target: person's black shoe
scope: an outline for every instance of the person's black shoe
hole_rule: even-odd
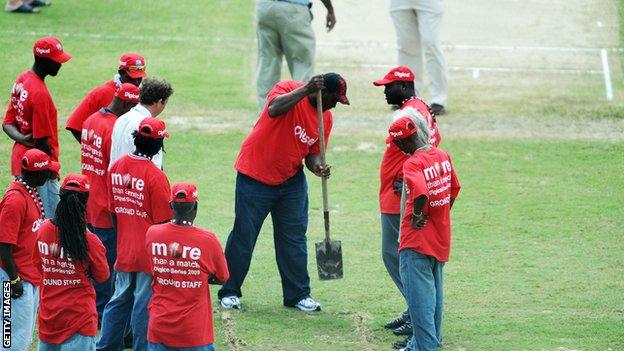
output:
[[[404,340],[400,340],[393,343],[392,346],[393,349],[400,350],[406,347],[411,337],[412,336],[405,338]]]
[[[393,333],[398,336],[403,335],[412,335],[412,326],[411,322],[405,322],[402,326],[397,328],[393,330]]]
[[[29,5],[33,7],[44,7],[52,5],[50,1],[37,0],[33,0]]]
[[[445,110],[444,106],[435,103],[430,106],[431,108],[432,113],[437,116],[445,114],[446,111]]]
[[[24,4],[12,11],[9,12],[14,13],[33,13],[31,14],[39,13],[39,9],[37,8],[35,8],[29,5]]]
[[[384,323],[384,328],[389,329],[396,329],[400,327],[405,323],[405,319],[402,313],[400,316],[393,320],[385,324]]]

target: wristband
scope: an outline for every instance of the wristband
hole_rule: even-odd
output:
[[[10,281],[10,284],[13,285],[17,284],[20,280],[21,282],[21,279],[18,275],[16,279],[15,277],[15,279]]]

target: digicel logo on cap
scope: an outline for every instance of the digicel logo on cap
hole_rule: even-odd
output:
[[[398,137],[403,135],[402,131],[394,132],[390,131],[389,133],[391,137]]]
[[[131,93],[131,92],[126,91],[125,93],[124,91],[124,96],[131,99],[139,99],[139,95]]]
[[[48,48],[46,49],[37,47],[36,49],[35,49],[38,54],[50,54],[51,51],[50,48]]]
[[[397,72],[394,72],[395,77],[402,78],[408,78],[410,77],[410,73],[406,72],[401,72],[395,71]]]
[[[47,161],[39,162],[35,162],[34,165],[35,168],[42,168],[46,167],[49,163],[49,161],[45,160]]]
[[[161,130],[163,131],[159,131],[156,133],[160,136],[164,136],[165,134],[166,132],[167,134],[166,130]]]

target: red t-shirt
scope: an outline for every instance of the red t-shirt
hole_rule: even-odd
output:
[[[108,169],[110,160],[111,140],[112,132],[117,116],[109,111],[102,108],[89,117],[83,124],[81,140],[82,166],[82,174],[88,176],[91,185],[89,198],[87,204],[87,222],[94,227],[99,228],[112,228],[112,224],[110,214],[108,210],[108,194],[107,183]]]
[[[146,236],[146,246],[150,261],[153,278],[152,287],[153,293],[149,305],[148,340],[153,343],[162,343],[169,347],[180,348],[195,347],[214,343],[213,317],[208,279],[214,275],[218,281],[227,281],[229,274],[223,250],[215,234],[196,227],[175,225],[171,223],[150,226]]]
[[[51,157],[54,161],[58,161],[58,155],[59,149],[58,142],[57,119],[57,111],[54,103],[44,81],[39,78],[35,73],[29,70],[22,73],[15,82],[12,91],[11,97],[6,112],[3,123],[5,125],[14,124],[22,134],[32,134],[32,139],[47,138],[52,151]],[[16,142],[13,147],[11,162],[11,171],[14,176],[20,175],[21,171],[21,160],[23,155],[30,147],[24,145]]]
[[[86,336],[96,336],[98,331],[98,319],[95,300],[96,296],[90,277],[100,283],[106,281],[110,276],[109,268],[106,258],[106,250],[99,238],[88,230],[85,234],[87,239],[88,255],[88,261],[76,261],[67,256],[60,244],[58,229],[50,220],[46,220],[41,226],[38,232],[38,238],[32,258],[35,265],[42,274],[42,283],[40,287],[40,299],[38,315],[39,338],[47,343],[58,344],[63,343],[76,333]]]
[[[399,251],[406,249],[411,249],[422,254],[432,256],[443,262],[447,262],[449,258],[451,239],[450,206],[450,200],[456,198],[460,190],[460,185],[448,154],[439,148],[432,147],[427,150],[417,151],[404,163],[403,170],[404,181],[407,189],[407,200],[405,212],[401,226],[401,235],[399,247]],[[422,212],[428,216],[427,224],[421,229],[411,228],[411,221],[414,199],[422,195],[427,196],[427,202]]]
[[[111,80],[91,90],[84,98],[68,118],[66,125],[66,130],[82,131],[84,121],[103,107],[107,107],[113,99],[117,88],[115,81]]]
[[[10,244],[13,245],[13,258],[17,272],[20,278],[34,285],[39,285],[41,276],[32,261],[32,256],[37,236],[36,232],[42,223],[41,212],[39,208],[35,203],[25,186],[18,182],[14,181],[9,185],[8,189],[0,203],[0,221],[1,225],[0,236],[0,243]],[[0,266],[4,267],[4,263]]]
[[[276,84],[267,96],[267,103],[256,124],[251,132],[242,145],[235,166],[237,171],[267,185],[279,185],[296,174],[302,167],[302,159],[308,155],[320,153],[318,138],[318,116],[316,108],[312,105],[307,97],[298,102],[292,109],[283,115],[271,118],[268,113],[268,107],[271,101],[278,96],[288,93],[304,85],[302,82],[290,81],[283,81]],[[325,132],[325,141],[327,146],[333,122],[331,111],[325,111],[323,115]]]
[[[396,178],[402,177],[402,171],[403,163],[410,157],[404,153],[393,143],[391,138],[386,137],[386,149],[383,156],[380,167],[380,187],[379,196],[381,213],[388,214],[400,214],[400,194],[395,194],[393,188],[393,183]],[[429,106],[419,98],[415,97],[402,104],[401,109],[412,107],[426,118],[431,132],[429,143],[433,146],[437,147],[441,139],[435,118],[431,112]]]
[[[125,272],[150,272],[149,260],[145,250],[145,237],[147,230],[151,225],[164,222],[172,219],[172,213],[169,206],[170,194],[170,184],[165,173],[155,166],[151,160],[131,154],[122,157],[111,166],[107,180],[109,193],[109,211],[117,216],[117,258],[114,269]]]

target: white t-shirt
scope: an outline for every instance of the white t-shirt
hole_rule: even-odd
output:
[[[135,149],[132,133],[137,130],[142,120],[148,117],[151,117],[151,113],[142,104],[138,104],[126,113],[118,118],[115,123],[112,135],[111,151],[109,167],[113,165],[113,163],[123,156],[134,151]],[[162,169],[163,159],[162,149],[159,153],[153,156],[152,161],[158,168]]]

